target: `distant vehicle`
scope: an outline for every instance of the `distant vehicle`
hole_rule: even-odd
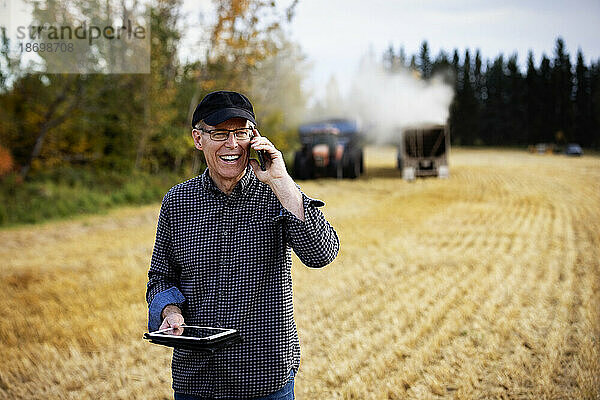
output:
[[[323,121],[305,124],[299,126],[299,133],[302,149],[296,152],[294,160],[294,175],[300,179],[312,179],[317,177],[356,178],[364,171],[363,152],[364,136],[358,121],[347,119],[331,119]]]
[[[532,153],[542,154],[546,154],[561,153],[560,148],[556,145],[552,143],[538,143],[533,146],[529,146],[529,151]]]
[[[583,155],[583,151],[580,145],[575,143],[571,143],[566,146],[565,153],[566,155],[575,156],[581,156]]]
[[[446,179],[449,175],[448,160],[448,155],[450,147],[450,141],[448,129],[446,125],[423,125],[404,129],[401,133],[400,142],[398,148],[397,165],[401,172],[404,180],[414,180],[416,177],[435,176]]]
[[[539,143],[535,145],[535,152],[539,154],[545,154],[547,150],[547,148],[546,144],[542,143]]]
[[[554,145],[550,143],[537,143],[535,146],[535,152],[538,154],[549,154],[553,153]]]

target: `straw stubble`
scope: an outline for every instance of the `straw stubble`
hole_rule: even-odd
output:
[[[452,153],[450,180],[427,179],[409,183],[400,180],[394,165],[393,148],[368,148],[366,155],[366,176],[354,181],[323,180],[300,182],[305,193],[325,200],[324,212],[335,227],[341,239],[341,251],[335,263],[321,270],[307,269],[294,257],[294,305],[302,348],[302,364],[295,384],[298,399],[511,398],[544,399],[598,399],[600,392],[600,159],[593,157],[538,156],[514,151],[457,150]],[[158,210],[157,206],[117,210],[109,215],[0,231],[1,282],[0,305],[4,317],[0,320],[0,397],[20,399],[117,398],[170,398],[170,350],[140,340],[146,325],[145,284]]]

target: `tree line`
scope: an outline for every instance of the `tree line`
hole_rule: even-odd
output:
[[[0,49],[0,176],[12,175],[23,181],[38,173],[68,167],[127,174],[136,171],[154,174],[164,171],[187,174],[199,172],[204,164],[201,153],[194,150],[190,136],[189,120],[195,104],[206,94],[217,89],[238,90],[249,94],[259,114],[260,128],[284,152],[293,146],[296,128],[304,113],[307,97],[302,88],[306,64],[299,48],[287,38],[284,26],[292,20],[296,1],[282,13],[273,3],[259,0],[213,0],[214,10],[204,36],[206,53],[192,61],[181,61],[177,52],[182,43],[181,0],[156,0],[149,12],[152,37],[151,43],[150,74],[34,74],[9,54],[9,41],[3,33]],[[425,40],[418,53],[408,57],[402,47],[396,52],[391,46],[383,57],[386,69],[409,68],[426,80],[440,74],[456,89],[449,119],[453,143],[463,145],[525,145],[540,142],[577,142],[586,147],[600,147],[600,61],[586,63],[583,53],[579,50],[573,67],[563,40],[558,37],[553,58],[543,55],[537,66],[530,51],[525,72],[520,71],[517,54],[484,61],[479,51],[465,50],[462,57],[456,49],[451,56],[442,50],[434,59]],[[46,21],[78,5],[88,10],[100,10],[109,2],[102,0],[71,1],[55,0],[42,17]]]
[[[10,175],[21,181],[31,179],[45,171],[68,168],[107,171],[127,175],[135,171],[153,174],[164,172],[185,174],[198,173],[204,164],[201,153],[194,150],[190,132],[191,113],[199,100],[213,90],[235,90],[248,93],[253,100],[261,125],[261,131],[270,136],[276,144],[285,150],[294,122],[300,117],[290,110],[303,109],[305,98],[300,87],[304,62],[298,48],[289,41],[283,28],[293,17],[295,1],[285,10],[278,9],[274,3],[257,0],[214,0],[212,15],[205,16],[204,33],[201,39],[207,51],[190,61],[182,61],[178,55],[183,32],[182,17],[182,0],[156,0],[148,10],[151,35],[150,74],[55,74],[35,73],[9,52],[10,42],[3,31],[0,49],[0,175]],[[96,20],[107,16],[100,15],[114,0],[94,0],[78,1],[56,0],[34,10],[34,17],[42,21],[68,21],[78,7],[83,15],[98,13]]]
[[[456,48],[451,56],[443,50],[433,59],[427,41],[422,42],[419,53],[408,57],[402,47],[396,52],[391,45],[382,57],[386,70],[393,71],[399,68],[409,68],[426,80],[440,74],[455,88],[455,96],[451,105],[448,122],[453,144],[462,145],[523,146],[541,142],[561,144],[576,142],[585,147],[600,148],[600,59],[586,63],[582,50],[578,50],[575,65],[572,64],[563,39],[559,37],[556,41],[553,58],[543,55],[537,66],[532,51],[528,52],[526,72],[521,71],[517,53],[506,58],[502,53],[494,59],[483,61],[479,49],[474,54],[467,48],[462,56]]]

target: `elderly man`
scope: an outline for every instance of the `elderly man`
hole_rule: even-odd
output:
[[[179,332],[182,324],[234,328],[240,332],[243,341],[209,355],[185,349],[174,349],[172,364],[173,388],[177,399],[293,399],[293,379],[299,368],[300,348],[293,313],[291,271],[291,247],[306,266],[323,267],[333,261],[339,250],[339,238],[319,209],[325,203],[308,197],[302,193],[287,172],[282,155],[268,139],[259,134],[252,105],[244,95],[234,92],[220,91],[208,94],[197,106],[192,119],[192,135],[196,149],[203,151],[208,167],[203,174],[173,187],[164,197],[160,211],[146,294],[149,307],[149,330],[172,327]],[[265,169],[249,156],[251,148],[265,154]]]

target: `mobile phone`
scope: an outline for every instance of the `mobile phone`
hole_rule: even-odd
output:
[[[257,154],[260,167],[262,171],[266,171],[265,158],[265,151],[260,150],[262,151],[257,151]]]
[[[261,151],[256,151],[258,159],[259,164],[262,171],[266,171],[266,166],[265,162],[266,152],[263,150],[259,150]],[[253,134],[252,137],[253,137],[257,135]]]

